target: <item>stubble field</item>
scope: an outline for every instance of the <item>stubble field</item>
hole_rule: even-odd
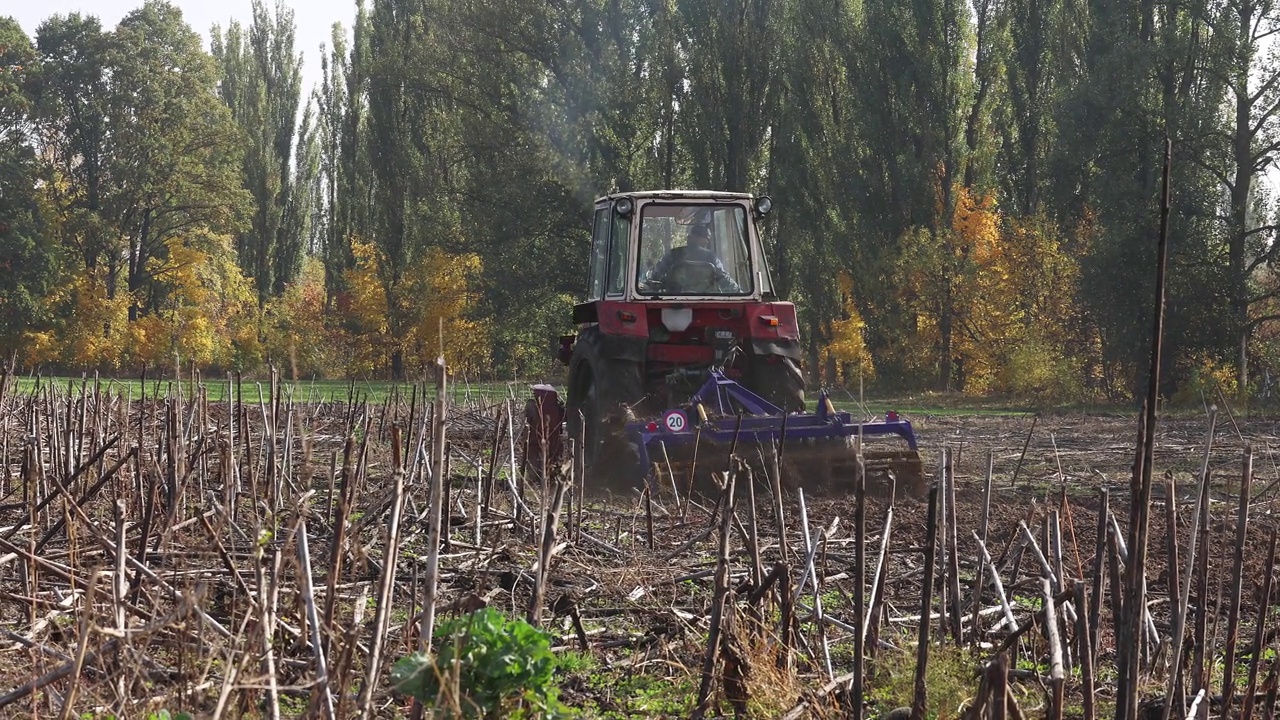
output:
[[[242,388],[209,401],[209,386],[168,387],[158,400],[79,383],[20,392],[10,380],[0,395],[4,467],[0,517],[0,710],[5,716],[410,717],[416,691],[438,718],[475,703],[500,717],[548,700],[562,712],[589,717],[841,717],[878,715],[914,703],[923,602],[931,609],[921,707],[931,717],[1092,717],[1112,714],[1117,694],[1116,598],[1121,597],[1130,521],[1129,487],[1138,429],[1136,417],[1072,413],[1025,416],[912,415],[933,480],[948,449],[953,472],[931,497],[865,496],[863,546],[858,548],[856,485],[782,492],[781,521],[770,477],[740,473],[722,497],[585,493],[574,473],[513,483],[511,439],[520,440],[524,408],[487,395],[454,399],[445,412],[442,546],[432,559],[433,387],[305,402]],[[1188,705],[1209,678],[1200,708],[1217,716],[1227,704],[1261,713],[1275,703],[1273,632],[1254,637],[1269,570],[1277,473],[1272,450],[1280,424],[1219,413],[1214,427],[1207,509],[1192,570],[1179,693]],[[1141,650],[1140,695],[1158,713],[1174,665],[1171,579],[1186,577],[1209,420],[1183,416],[1161,421],[1157,436],[1146,573],[1150,633],[1131,646]],[[430,680],[430,662],[413,664],[425,619],[437,631],[436,658],[455,639],[468,653]],[[1248,514],[1237,556],[1238,500],[1246,445],[1253,449]],[[1116,533],[1097,538],[1104,491]],[[1173,480],[1176,549],[1170,544],[1167,470]],[[442,634],[472,620],[470,639]],[[861,685],[853,683],[859,644],[865,661]],[[1045,589],[1055,600],[1050,625],[1042,612]],[[980,537],[997,571],[980,560]],[[520,631],[529,619],[547,635]]]

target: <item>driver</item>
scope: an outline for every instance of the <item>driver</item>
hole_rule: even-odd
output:
[[[720,292],[737,293],[742,292],[733,277],[729,274],[712,248],[709,228],[705,223],[691,226],[684,246],[671,248],[645,276],[643,283],[664,279],[674,266],[681,262],[700,262],[710,264],[713,268],[717,288]]]

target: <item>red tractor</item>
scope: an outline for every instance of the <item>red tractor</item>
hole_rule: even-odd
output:
[[[612,194],[596,200],[587,296],[572,312],[579,333],[561,338],[560,358],[568,367],[567,397],[563,410],[568,433],[583,449],[587,480],[632,484],[648,475],[654,462],[667,469],[693,452],[699,466],[717,470],[727,465],[727,454],[708,450],[742,440],[771,448],[784,443],[789,466],[806,462],[800,480],[815,471],[825,474],[854,460],[854,437],[894,434],[908,441],[910,451],[881,453],[876,467],[918,479],[920,459],[910,424],[893,415],[882,423],[857,424],[847,413],[837,413],[824,392],[814,414],[806,414],[804,378],[798,367],[801,351],[795,305],[776,296],[757,225],[771,210],[771,199],[742,193],[699,191],[651,191]],[[749,460],[759,457],[753,449],[738,453]]]

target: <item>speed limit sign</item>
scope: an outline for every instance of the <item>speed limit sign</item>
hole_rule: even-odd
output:
[[[682,432],[687,428],[688,422],[687,417],[683,411],[679,410],[671,410],[664,414],[664,424],[667,430],[671,432]]]

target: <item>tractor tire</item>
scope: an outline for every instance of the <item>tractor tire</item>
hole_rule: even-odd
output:
[[[595,341],[596,334],[589,331],[581,335],[575,346],[570,365],[570,383],[566,406],[569,435],[583,454],[583,466],[587,487],[625,488],[635,483],[648,468],[639,468],[638,449],[624,431],[626,424],[634,419],[631,407],[643,400],[642,368],[636,362],[602,357]]]
[[[751,355],[748,388],[788,413],[804,412],[806,408],[805,403],[805,384],[803,376],[793,360],[784,356]]]

